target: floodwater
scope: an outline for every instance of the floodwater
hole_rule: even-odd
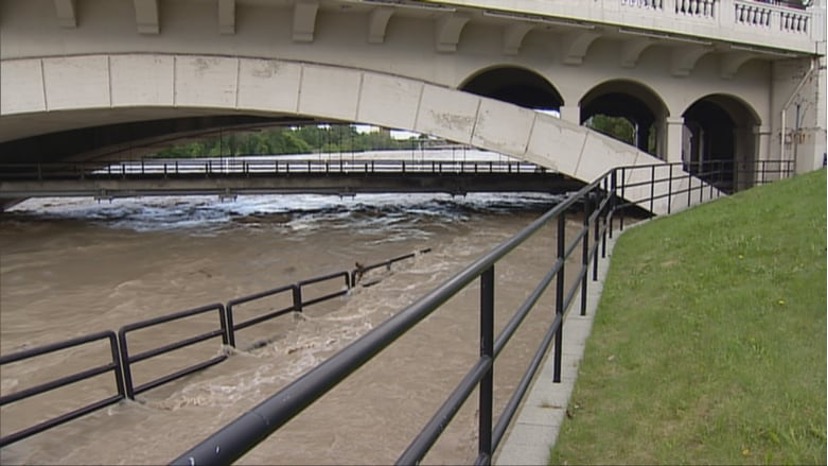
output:
[[[237,349],[228,349],[216,338],[133,366],[137,385],[182,367],[227,352],[230,357],[218,365],[138,395],[136,401],[121,402],[1,449],[2,464],[161,464],[170,461],[349,343],[430,291],[554,205],[556,198],[545,195],[481,194],[458,198],[445,195],[367,195],[349,198],[302,195],[244,197],[222,202],[212,197],[122,199],[100,204],[90,199],[31,199],[0,217],[0,355],[103,330],[114,330],[133,322],[239,297],[323,274],[352,269],[357,261],[367,265],[429,247],[432,251],[368,274],[348,295],[237,332]],[[478,285],[466,289],[238,462],[242,464],[392,464],[471,367],[479,352]],[[496,265],[496,332],[500,329],[555,260],[554,225]],[[115,393],[114,377],[109,374],[2,407],[0,429],[4,436],[51,417]],[[2,367],[0,393],[4,396],[44,381],[108,362],[109,349],[101,342]],[[554,314],[553,288],[549,290],[495,365],[496,410],[504,406]],[[469,463],[476,455],[476,392],[424,460],[433,464]],[[129,334],[131,355],[218,327],[217,314],[213,313]],[[289,295],[239,307],[235,321],[287,306]],[[319,293],[343,288],[341,281],[321,285]]]

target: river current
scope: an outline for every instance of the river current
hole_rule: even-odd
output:
[[[552,195],[494,193],[455,197],[439,194],[334,196],[243,196],[222,202],[214,197],[172,197],[121,199],[100,203],[90,199],[31,199],[0,216],[0,354],[5,354],[207,304],[228,300],[323,274],[352,269],[355,262],[372,263],[431,247],[431,251],[370,274],[347,296],[239,332],[237,350],[224,349],[215,338],[192,349],[210,357],[226,352],[231,356],[221,364],[163,386],[1,449],[2,464],[160,464],[168,462],[346,345],[414,301],[518,231],[557,201]],[[240,464],[392,464],[470,368],[478,353],[478,286],[472,286],[455,297],[343,383],[241,459]],[[554,229],[552,225],[496,266],[497,332],[554,261]],[[114,392],[111,374],[3,407],[0,418],[3,436],[79,405],[87,397],[93,401]],[[549,291],[494,366],[497,407],[503,407],[554,314]],[[101,344],[91,349],[76,349],[3,367],[0,391],[4,396],[46,379],[106,362],[107,350]],[[424,461],[443,464],[467,463],[476,456],[476,397],[472,396]],[[138,379],[181,366],[176,357],[162,357],[134,366]],[[170,341],[184,330],[173,325],[142,332],[141,339],[147,345]],[[209,316],[192,325],[211,325]]]

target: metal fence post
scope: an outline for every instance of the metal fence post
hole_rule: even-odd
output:
[[[562,262],[560,269],[557,273],[556,296],[556,303],[555,307],[556,313],[556,317],[560,315],[561,321],[556,333],[555,342],[555,348],[554,371],[553,382],[560,383],[561,379],[562,359],[563,318],[564,291],[565,267],[564,263],[565,245],[565,222],[566,212],[562,211],[558,218],[557,239],[557,254],[558,260]]]
[[[673,170],[674,164],[669,164],[668,185],[668,196],[667,215],[671,214],[672,189],[673,177]]]
[[[621,177],[620,181],[616,179],[616,189],[620,189],[620,198],[622,203],[624,202],[625,198],[626,167],[621,167]],[[623,231],[624,227],[624,222],[625,218],[624,213],[627,207],[623,207],[625,208],[620,209],[619,228],[620,231]],[[615,197],[615,204],[617,208],[619,197]]]
[[[654,185],[655,187],[655,181],[656,167],[654,164],[651,168],[651,177],[650,208],[650,212],[653,213],[654,211],[654,206],[655,190]]]
[[[611,200],[608,199],[606,204],[603,209],[604,211],[601,216],[603,224],[602,239],[602,258],[606,258],[607,231],[611,229]],[[611,196],[608,186],[609,179],[605,177],[604,180],[604,192],[607,197]]]
[[[292,291],[293,301],[293,308],[295,312],[303,312],[303,306],[301,286],[297,285],[293,285]]]
[[[124,328],[121,328],[118,332],[118,341],[120,350],[121,366],[123,373],[123,383],[127,398],[134,400],[135,396],[128,352],[126,337],[126,332]]]
[[[233,304],[228,304],[225,308],[225,314],[226,326],[225,330],[226,334],[226,339],[225,344],[235,348],[236,347],[235,340],[235,334],[233,314]]]
[[[495,292],[494,264],[481,275],[480,296],[480,357],[492,359],[492,365],[480,382],[479,389],[479,443],[479,455],[488,459],[487,464],[491,463],[492,449],[493,386],[494,356],[494,298]]]
[[[110,347],[112,359],[114,366],[114,370],[117,388],[120,397],[122,398],[126,397],[126,389],[122,367],[122,363],[117,340],[115,334],[110,334]]]
[[[587,293],[589,266],[589,238],[591,233],[590,228],[589,221],[591,213],[591,205],[590,201],[591,197],[591,193],[587,193],[584,197],[583,228],[582,232],[583,236],[582,243],[582,271],[583,275],[581,281],[581,309],[580,313],[582,316],[586,316]]]

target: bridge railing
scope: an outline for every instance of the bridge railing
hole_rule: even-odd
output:
[[[0,180],[27,181],[95,179],[158,178],[203,176],[210,177],[279,175],[284,176],[292,174],[425,173],[477,174],[488,173],[546,173],[547,169],[530,163],[515,161],[465,161],[431,160],[350,160],[341,158],[296,160],[262,159],[213,158],[170,160],[161,159],[130,161],[104,161],[69,163],[0,164]]]
[[[813,51],[816,41],[823,40],[825,15],[824,7],[805,8],[799,0],[596,0],[588,4],[574,3],[564,0],[546,0],[542,2],[524,2],[520,12],[505,10],[486,10],[486,15],[537,21],[559,21],[562,17],[578,25],[590,27],[593,23],[619,25],[622,33],[658,37],[676,37],[704,44],[714,39],[809,53]]]

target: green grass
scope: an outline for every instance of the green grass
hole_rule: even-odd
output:
[[[615,248],[604,291],[569,408],[570,418],[565,421],[550,459],[550,464],[826,464],[826,172],[821,171],[757,188],[673,216],[658,219],[622,234]]]

